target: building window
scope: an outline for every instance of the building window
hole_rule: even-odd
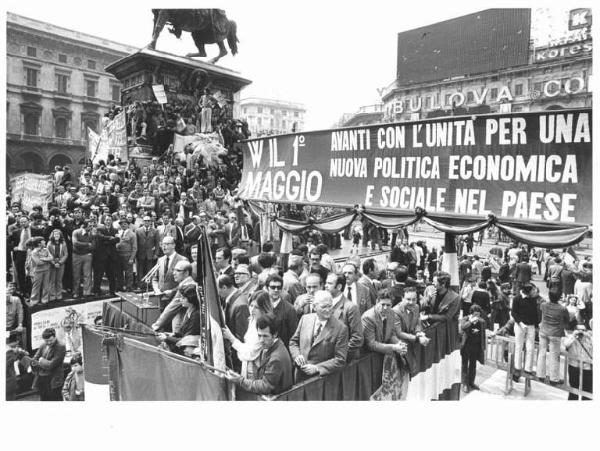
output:
[[[523,95],[523,84],[516,84],[515,87],[515,94],[516,96],[520,96]]]
[[[287,115],[287,111],[285,110],[282,111],[282,116],[286,117]]]
[[[57,93],[58,92],[64,94],[68,93],[68,87],[69,77],[68,75],[60,74],[56,74]]]
[[[88,60],[87,65],[89,70],[90,69],[95,70],[96,68],[96,61],[92,60]]]
[[[93,80],[86,80],[86,96],[89,97],[95,97],[96,95],[97,82]]]
[[[58,61],[61,63],[67,63],[67,55],[63,54],[59,54],[58,57]]]
[[[91,119],[87,119],[84,123],[85,127],[84,128],[84,136],[87,136],[87,128],[89,128],[93,131],[97,133],[97,121]]]
[[[262,114],[263,110],[263,108],[261,107],[257,107],[257,112],[258,114]]]
[[[542,92],[542,82],[535,82],[533,86],[534,91]]]
[[[243,114],[246,115],[247,113],[247,109],[248,108],[244,107],[242,109]]]
[[[116,102],[120,102],[120,86],[116,85],[112,85],[111,87],[112,101]]]
[[[37,49],[34,47],[27,46],[27,56],[30,57],[36,57],[37,55]]]
[[[447,106],[450,106],[450,100],[451,94],[445,94],[445,98],[444,96],[445,102],[443,103]]]
[[[299,112],[295,111],[294,113],[294,117],[297,118],[299,117]]]
[[[258,127],[262,127],[262,119],[263,118],[259,117],[257,119],[257,125]],[[261,110],[263,109],[261,108],[260,108]]]
[[[24,133],[28,135],[39,135],[39,114],[31,112],[32,113],[26,113],[24,117]]]
[[[274,127],[274,119],[272,118],[270,118],[270,128],[273,129]]]
[[[491,100],[496,100],[498,96],[498,88],[492,88],[490,91],[490,96]]]
[[[474,101],[474,95],[473,91],[467,91],[466,102],[469,103],[473,103]]]
[[[26,85],[30,87],[37,87],[38,73],[40,72],[36,69],[35,69],[27,67],[26,70]]]
[[[431,106],[431,97],[429,96],[425,96],[424,99],[425,99],[424,106],[425,109],[429,109]]]
[[[55,119],[55,136],[59,138],[67,138],[67,127],[68,123],[66,118],[61,117]]]
[[[287,127],[287,123],[284,119],[282,122],[282,130],[285,131]]]

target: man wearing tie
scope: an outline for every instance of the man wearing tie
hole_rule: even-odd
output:
[[[333,299],[327,291],[320,290],[315,293],[314,306],[316,312],[303,315],[294,334],[290,340],[289,348],[292,359],[296,365],[295,378],[296,383],[314,376],[322,376],[330,374],[341,369],[345,366],[348,348],[348,334],[346,326],[340,321],[332,316]]]
[[[347,263],[342,267],[342,272],[346,280],[346,286],[344,294],[347,299],[357,305],[361,314],[364,314],[368,309],[372,308],[373,304],[368,288],[357,282],[358,278],[358,271],[356,266],[351,263]]]
[[[233,279],[235,271],[231,265],[231,259],[232,257],[230,248],[224,247],[217,250],[215,257],[215,265],[218,272],[217,276],[223,275],[227,275]]]
[[[390,289],[382,289],[378,294],[378,301],[376,305],[365,312],[361,318],[363,327],[364,339],[364,346],[368,351],[377,352],[383,354],[389,354],[396,353],[402,355],[406,354],[407,348],[406,344],[400,341],[395,333],[395,315],[391,308],[392,303]]]
[[[415,287],[406,287],[403,293],[403,300],[392,309],[395,314],[395,321],[396,335],[408,345],[407,350],[406,359],[410,368],[415,368],[417,364],[415,357],[415,348],[419,346],[427,346],[430,341],[422,330],[423,329],[420,317],[418,301],[418,295]]]
[[[155,294],[162,295],[167,302],[171,300],[177,290],[178,283],[175,279],[173,270],[176,264],[182,261],[187,262],[185,257],[175,252],[175,240],[170,236],[164,236],[162,243],[162,250],[164,255],[158,259],[157,268],[152,277],[152,287]]]
[[[191,265],[184,257],[175,264],[173,268],[173,277],[178,289],[170,291],[175,293],[172,299],[161,314],[155,323],[150,327],[156,331],[163,328],[171,320],[171,332],[175,333],[179,332],[185,314],[187,309],[183,308],[181,298],[182,298],[181,289],[189,285],[196,285],[196,283],[191,277]]]
[[[151,220],[150,216],[144,216],[143,221],[144,225],[136,230],[137,246],[137,256],[136,254],[138,281],[140,281],[152,268],[156,262],[159,246],[159,239],[158,232],[155,228],[151,227]]]

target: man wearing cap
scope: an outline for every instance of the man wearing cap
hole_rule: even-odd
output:
[[[289,300],[293,305],[298,297],[306,292],[306,290],[302,285],[299,278],[303,271],[304,267],[302,256],[293,254],[290,254],[288,262],[288,269],[283,276],[283,291],[289,295]]]
[[[152,221],[150,216],[143,216],[143,226],[138,228],[135,233],[137,241],[137,252],[136,256],[138,280],[141,280],[153,267],[158,257],[158,250],[160,245],[158,232],[151,224]]]
[[[120,230],[116,233],[120,241],[116,244],[119,260],[119,267],[117,271],[116,282],[117,280],[117,289],[123,289],[130,292],[133,288],[133,265],[137,251],[137,238],[135,233],[131,230],[129,222],[126,218],[122,218],[119,220]]]

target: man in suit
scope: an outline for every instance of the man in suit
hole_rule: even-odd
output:
[[[525,256],[521,262],[517,263],[515,270],[515,278],[513,288],[513,290],[515,293],[519,291],[522,286],[530,283],[532,276],[532,272],[531,267],[528,256]]]
[[[9,245],[13,252],[13,261],[15,269],[17,286],[20,293],[27,296],[26,281],[26,276],[25,265],[27,257],[27,248],[26,243],[33,235],[30,227],[29,220],[26,216],[21,216],[18,221],[20,227],[15,229],[8,238]]]
[[[247,264],[238,264],[235,270],[234,275],[234,279],[235,283],[242,294],[249,298],[255,291],[257,286],[257,281],[251,277],[250,269]]]
[[[298,317],[296,311],[292,305],[284,299],[282,297],[283,280],[279,275],[273,274],[268,277],[265,284],[273,308],[273,312],[276,318],[280,322],[279,335],[280,339],[284,342],[285,346],[287,346],[291,337],[294,333],[298,324]]]
[[[159,241],[161,244],[166,236],[171,236],[175,241],[177,237],[177,233],[175,225],[171,223],[171,218],[169,212],[163,212],[162,217],[162,224],[157,227],[159,237]],[[162,256],[162,249],[159,250],[159,256]]]
[[[320,290],[315,293],[314,306],[316,312],[303,315],[294,334],[290,340],[289,347],[291,356],[296,366],[295,381],[299,382],[316,375],[323,376],[339,370],[345,366],[348,348],[348,331],[346,326],[340,321],[332,316],[333,301],[329,292]]]
[[[48,328],[43,331],[42,336],[44,343],[39,347],[31,362],[31,367],[35,374],[33,387],[39,390],[41,401],[62,401],[62,396],[61,391],[64,380],[63,363],[66,353],[66,347],[58,341],[56,337],[56,331],[52,328]]]
[[[283,276],[283,291],[289,295],[290,302],[294,304],[297,298],[306,292],[306,290],[300,281],[299,277],[302,273],[304,269],[304,263],[301,255],[290,254],[288,262],[288,269]]]
[[[158,259],[157,266],[158,266],[152,278],[152,285],[154,293],[158,295],[162,295],[165,300],[170,300],[174,295],[177,289],[178,283],[175,279],[173,268],[174,269],[176,264],[182,261],[186,262],[188,260],[185,257],[175,252],[175,241],[171,236],[167,236],[163,239],[162,246],[163,256]]]
[[[171,332],[175,333],[180,332],[180,329],[186,309],[182,308],[181,293],[182,288],[188,285],[196,285],[196,283],[191,277],[191,264],[184,258],[175,264],[173,268],[173,276],[174,280],[177,284],[177,289],[172,299],[163,311],[155,323],[150,326],[156,331],[164,328],[171,320]]]
[[[228,222],[224,226],[225,234],[225,238],[229,247],[236,247],[239,245],[241,236],[241,227],[238,221],[237,215],[234,211],[228,214]]]
[[[372,258],[370,258],[365,260],[362,264],[362,269],[363,273],[359,278],[358,282],[368,288],[371,299],[371,304],[373,305],[376,303],[378,290],[381,288],[381,283],[377,279],[378,275],[376,261]]]
[[[348,349],[347,360],[350,361],[359,357],[363,342],[363,330],[360,313],[356,305],[343,296],[346,281],[345,276],[331,273],[327,277],[325,284],[325,289],[331,294],[333,301],[332,316],[344,323],[348,330]]]
[[[232,278],[234,277],[234,270],[231,264],[231,259],[232,257],[230,248],[223,247],[218,249],[215,256],[215,266],[218,272],[218,275],[226,275]]]
[[[391,307],[392,303],[390,289],[382,289],[378,294],[378,300],[377,304],[369,309],[362,315],[361,319],[363,327],[364,341],[364,346],[366,350],[383,354],[391,354],[395,352],[400,355],[406,354],[407,350],[406,344],[399,340],[395,333],[395,315]]]
[[[151,226],[151,220],[150,216],[144,216],[143,219],[144,225],[136,230],[137,248],[136,261],[137,259],[137,269],[138,281],[151,270],[155,263],[158,256],[158,252],[160,244],[158,231]]]
[[[119,257],[119,266],[116,279],[117,285],[117,289],[125,289],[125,291],[131,291],[133,288],[133,265],[137,250],[137,238],[135,233],[131,230],[130,225],[126,218],[121,218],[119,224],[121,228],[117,234],[119,241],[116,245],[116,249]]]
[[[270,395],[279,394],[291,388],[293,384],[292,362],[287,349],[279,335],[279,323],[273,314],[268,314],[257,317],[256,324],[259,342],[262,348],[256,363],[256,367],[251,379],[242,376],[238,374],[228,373],[226,377],[247,391],[261,395]]]
[[[240,291],[235,287],[232,279],[226,275],[220,275],[217,280],[217,285],[218,293],[221,299],[223,308],[225,315],[225,321],[227,326],[231,332],[238,340],[243,341],[248,328],[248,321],[250,314],[248,304],[248,298],[240,293]],[[232,354],[233,369],[238,372],[241,370],[241,362],[238,358],[235,350]]]
[[[434,277],[434,287],[429,298],[424,301],[431,307],[431,314],[421,316],[421,320],[433,323],[447,321],[458,318],[460,307],[460,296],[450,289],[451,276],[446,272],[439,271]]]
[[[409,368],[416,368],[415,352],[416,346],[427,346],[430,340],[425,336],[419,314],[418,295],[416,287],[406,287],[403,293],[403,300],[392,309],[395,315],[395,331],[398,338],[407,344],[407,351],[406,358]]]
[[[363,285],[358,283],[359,276],[357,267],[352,263],[347,263],[342,267],[342,272],[346,280],[346,285],[344,294],[347,299],[357,305],[361,314],[361,315],[374,305],[369,289]]]

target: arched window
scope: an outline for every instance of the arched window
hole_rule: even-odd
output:
[[[72,164],[72,160],[67,156],[61,154],[57,154],[52,157],[48,163],[49,171],[53,171],[55,166],[69,166]]]
[[[46,172],[44,166],[42,158],[39,154],[31,152],[27,152],[21,155],[22,164],[21,165],[22,169],[28,172],[41,173]]]
[[[55,119],[55,136],[59,138],[67,138],[67,130],[68,122],[66,118],[60,117]]]

